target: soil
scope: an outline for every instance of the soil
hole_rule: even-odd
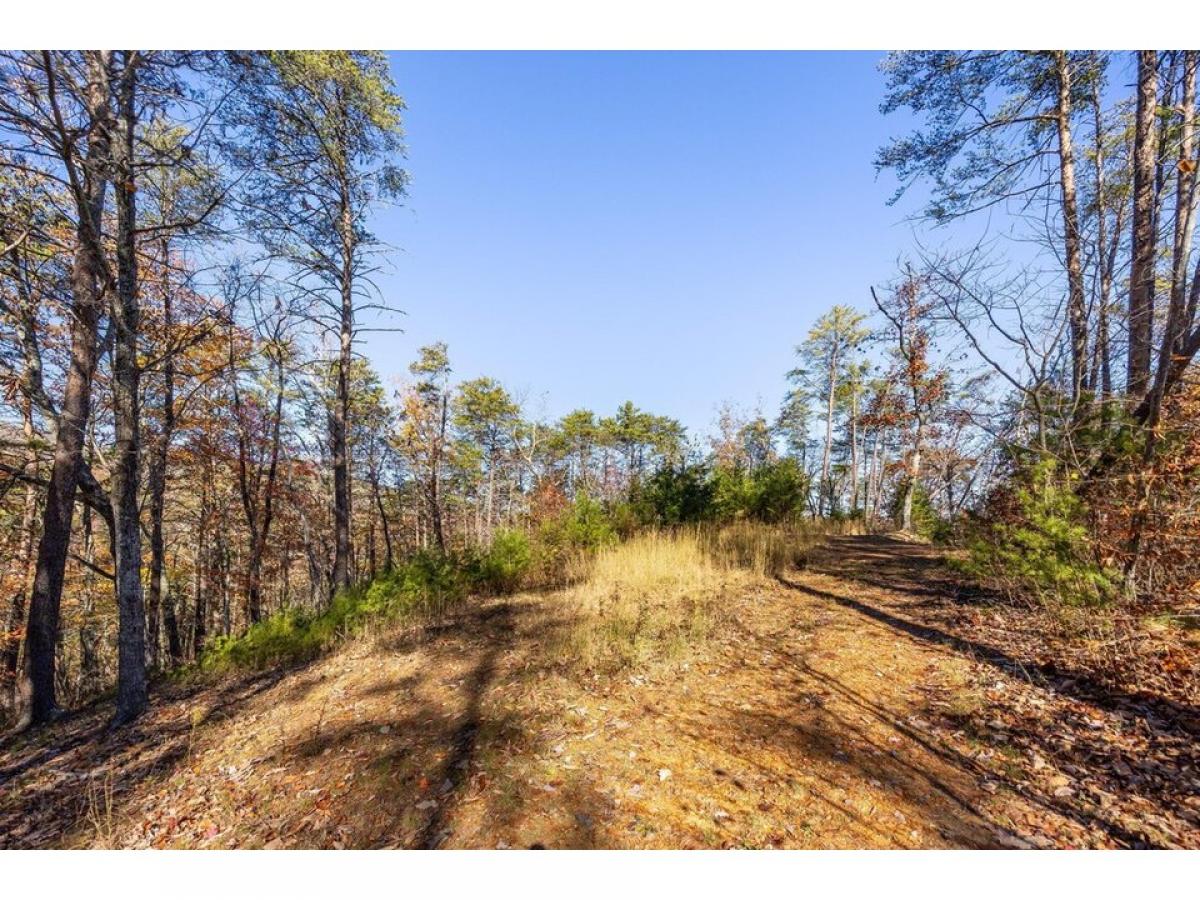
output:
[[[550,635],[571,612],[553,592],[474,601],[441,623],[364,638],[309,666],[202,686],[162,685],[148,714],[122,731],[106,731],[107,705],[97,704],[40,731],[0,741],[0,847],[343,848],[851,848],[1200,847],[1200,760],[1195,708],[1093,692],[1086,678],[1006,645],[987,601],[962,589],[934,548],[890,536],[830,538],[801,568],[732,595],[709,641],[680,657],[616,674],[591,673],[555,656]]]

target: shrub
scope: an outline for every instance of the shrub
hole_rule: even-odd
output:
[[[617,535],[601,503],[581,493],[564,514],[543,524],[540,535],[543,543],[551,547],[593,550],[616,543]]]
[[[969,542],[969,557],[961,566],[969,574],[984,580],[1008,595],[1078,605],[1100,604],[1116,595],[1120,577],[1096,563],[1091,549],[1086,506],[1075,490],[1074,477],[1049,458],[1017,471],[1006,491],[990,500],[990,517]]]
[[[803,514],[808,491],[808,478],[794,459],[783,459],[759,466],[751,476],[751,494],[749,512],[753,518],[766,523],[779,523]]]
[[[533,552],[529,539],[524,532],[512,530],[498,532],[493,538],[491,546],[477,558],[474,575],[476,583],[481,589],[498,593],[509,593],[520,587],[532,564]]]
[[[917,535],[936,542],[948,540],[953,530],[951,523],[940,516],[931,501],[928,492],[919,480],[913,495],[912,518],[912,531]],[[898,487],[893,496],[889,513],[894,522],[900,523],[907,480],[906,478]]]
[[[715,469],[711,477],[712,495],[711,504],[712,518],[721,521],[729,521],[745,517],[754,500],[754,487],[750,475],[742,469],[721,466]]]
[[[808,493],[808,478],[794,459],[783,459],[764,463],[751,470],[737,467],[721,466],[711,470],[701,465],[663,468],[649,479],[639,498],[646,524],[665,526],[713,521],[729,522],[744,519],[768,523],[784,522],[803,515]]]
[[[715,486],[706,467],[702,465],[665,466],[653,474],[642,486],[637,503],[641,512],[640,517],[643,524],[659,526],[670,526],[699,522],[712,516]]]
[[[585,566],[586,560],[598,550],[617,543],[618,535],[601,503],[581,493],[566,510],[542,523],[537,533],[533,554],[533,577],[540,586],[560,585],[571,582]]]
[[[339,592],[325,609],[316,611],[294,608],[282,610],[253,625],[239,636],[217,638],[202,652],[198,665],[202,671],[225,671],[231,669],[263,669],[278,665],[296,664],[313,659],[343,639],[361,630],[366,623],[399,621],[409,617],[438,615],[467,596],[474,582],[466,562],[459,557],[426,551],[415,554],[403,563],[380,575],[368,585]]]

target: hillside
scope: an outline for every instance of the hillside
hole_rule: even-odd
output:
[[[684,538],[641,538],[609,552],[587,582],[560,590],[471,601],[436,622],[373,630],[306,667],[228,678],[217,684],[159,686],[148,714],[125,731],[105,731],[106,710],[98,706],[0,745],[0,847],[425,847],[788,848],[1200,846],[1195,710],[1150,707],[1132,698],[1096,702],[1078,684],[986,641],[989,607],[960,590],[934,549],[882,536],[836,537],[778,578],[714,564]]]

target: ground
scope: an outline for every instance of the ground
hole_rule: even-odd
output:
[[[962,590],[933,548],[891,536],[834,537],[779,579],[737,582],[708,641],[690,652],[609,674],[585,671],[558,656],[553,633],[570,611],[553,592],[480,600],[439,624],[367,636],[311,666],[197,687],[163,686],[149,715],[122,732],[106,732],[102,705],[41,731],[0,741],[0,847],[280,847],[643,848],[1200,847],[1200,723],[1195,707],[1097,692],[1087,680],[1005,646],[986,601]]]

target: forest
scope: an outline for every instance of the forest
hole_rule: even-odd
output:
[[[548,416],[527,392],[492,377],[459,378],[454,346],[407,341],[404,304],[377,286],[395,248],[374,231],[377,214],[407,200],[406,105],[384,54],[365,51],[50,51],[0,52],[0,803],[0,846],[443,847],[1200,847],[1200,255],[1196,254],[1198,51],[903,51],[882,56],[879,114],[899,134],[875,150],[875,173],[899,187],[880,204],[921,198],[907,242],[873,250],[895,263],[888,283],[860,283],[847,272],[841,298],[797,297],[814,312],[807,331],[761,337],[795,350],[779,409],[718,397],[707,434],[633,397],[615,407]],[[393,335],[408,374],[386,379],[362,348],[374,334]],[[967,243],[944,238],[957,223],[1004,222]]]

